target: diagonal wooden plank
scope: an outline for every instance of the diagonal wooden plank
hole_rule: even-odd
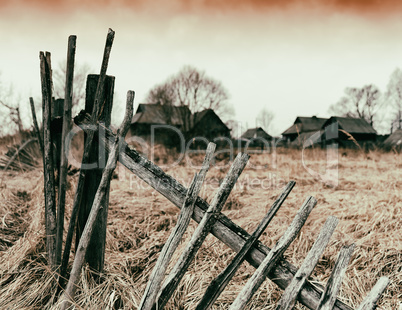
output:
[[[209,233],[226,201],[238,178],[248,162],[249,156],[250,155],[239,153],[220,186],[210,205],[185,248],[165,282],[161,290],[157,305],[155,304],[153,309],[163,309],[177,287],[199,249]]]
[[[254,294],[261,285],[270,271],[275,265],[292,242],[297,236],[317,202],[313,197],[309,197],[303,204],[290,225],[283,235],[278,241],[248,281],[231,306],[229,310],[237,310],[244,309]]]
[[[181,208],[183,202],[187,191],[185,187],[149,160],[140,155],[137,151],[130,148],[126,143],[122,143],[119,160],[126,168],[152,187],[178,207]],[[247,240],[250,236],[246,231],[236,224],[223,214],[221,214],[211,230],[212,234],[231,248],[237,252],[241,250]],[[297,268],[282,258],[279,262],[267,276],[283,290],[288,286],[297,270]],[[316,309],[318,304],[323,290],[323,285],[306,283],[298,297],[300,302],[311,309]],[[245,259],[256,269],[268,254],[270,249],[258,240]],[[205,212],[209,206],[207,202],[198,197],[193,215],[195,221],[200,222]],[[106,133],[101,138],[102,142],[110,151],[110,143],[113,143],[115,136],[111,130],[103,126],[102,130]],[[89,123],[90,117],[84,113],[80,113],[75,119],[76,124],[81,126]],[[337,300],[334,307],[335,310],[351,310],[353,309],[341,301]]]
[[[60,286],[63,287],[63,281],[66,275],[68,262],[70,254],[71,246],[79,209],[84,192],[84,187],[87,171],[87,169],[80,169],[80,173],[78,179],[69,225],[66,238],[65,246],[62,258],[60,272]],[[87,125],[97,125],[98,116],[102,110],[101,103],[103,96],[107,69],[115,33],[112,29],[109,29],[107,35],[99,79],[96,92],[94,104],[91,117],[89,116],[90,121]],[[88,163],[91,148],[95,134],[95,130],[87,130],[87,137],[85,141],[84,150],[82,157],[82,166]],[[113,146],[116,137],[111,142]]]
[[[324,291],[321,297],[320,302],[316,310],[332,310],[335,302],[344,276],[355,246],[354,244],[351,245],[342,247],[336,262],[333,270],[327,283]]]
[[[62,251],[64,226],[65,212],[65,199],[67,187],[68,161],[69,142],[66,138],[72,127],[72,106],[73,88],[74,68],[76,45],[76,36],[73,35],[68,37],[68,47],[67,56],[66,73],[65,94],[63,120],[61,142],[61,150],[59,184],[57,210],[57,221],[56,244],[56,262],[59,267],[61,265]]]
[[[200,173],[195,176],[189,188],[176,225],[172,231],[159,256],[156,264],[149,279],[139,307],[138,309],[151,309],[156,300],[164,278],[166,270],[172,257],[182,238],[189,224],[194,209],[195,203],[200,191],[214,153],[216,145],[213,143],[209,143],[204,161]]]
[[[54,172],[53,151],[53,147],[51,135],[51,116],[52,94],[53,88],[51,62],[51,54],[48,52],[44,53],[40,51],[40,65],[42,93],[43,138],[44,150],[43,148],[44,178],[45,208],[46,245],[49,264],[53,270],[57,268],[56,260],[56,202],[55,185]]]
[[[77,250],[69,280],[65,291],[61,297],[61,310],[65,310],[69,309],[74,299],[75,293],[77,286],[85,260],[85,258],[99,212],[102,206],[102,202],[106,198],[107,192],[106,190],[109,186],[118,158],[119,145],[120,145],[119,141],[123,140],[130,126],[133,113],[134,91],[128,91],[127,96],[125,117],[117,133],[117,135],[108,158],[106,166],[103,172],[101,181],[97,190],[93,204],[81,238]]]
[[[197,306],[196,310],[203,310],[210,309],[215,301],[223,291],[238,269],[241,265],[249,251],[250,250],[269,224],[295,185],[295,181],[290,181],[274,203],[267,214],[260,223],[254,232],[246,242],[242,248],[235,257],[225,269],[211,282],[199,304]]]
[[[377,282],[368,295],[359,306],[356,310],[374,310],[376,307],[377,302],[385,290],[389,283],[389,278],[385,276],[382,276]]]
[[[339,221],[336,217],[330,216],[325,223],[312,247],[303,262],[301,266],[297,272],[289,285],[284,292],[280,301],[276,309],[279,310],[286,310],[293,309],[297,299],[297,297],[308,277],[310,276],[329,241]]]

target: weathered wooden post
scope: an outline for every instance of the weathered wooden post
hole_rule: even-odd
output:
[[[53,157],[54,169],[56,173],[55,186],[58,186],[58,182],[60,174],[61,152],[63,119],[64,99],[52,99],[51,120],[51,139],[53,147]]]
[[[51,54],[48,52],[40,52],[40,69],[41,75],[42,97],[43,119],[43,140],[44,148],[43,152],[44,174],[45,211],[46,241],[46,246],[49,264],[54,270],[57,266],[56,261],[56,208],[54,180],[54,171],[53,152],[51,132],[51,120],[52,92],[53,88],[51,62]]]
[[[91,209],[96,192],[101,180],[103,170],[107,160],[107,154],[102,142],[98,143],[93,143],[90,151],[88,165],[89,171],[87,171],[84,184],[85,192],[80,203],[77,222],[76,237],[76,247],[77,247]],[[106,226],[108,209],[109,193],[109,187],[108,185],[106,198],[103,202],[103,205],[98,217],[93,236],[90,242],[86,256],[86,260],[91,268],[99,272],[103,269],[106,235]],[[103,98],[100,102],[100,112],[99,122],[104,124],[106,127],[110,127],[113,100],[114,84],[115,78],[112,76],[106,76]],[[88,114],[92,112],[95,100],[95,96],[99,78],[99,75],[88,75],[86,89],[86,99],[85,110]],[[96,133],[94,139],[98,141],[103,132],[101,131]],[[90,169],[89,166],[94,166]]]

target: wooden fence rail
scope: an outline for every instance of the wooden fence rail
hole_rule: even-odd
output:
[[[272,251],[257,240],[244,258],[257,269],[261,264],[265,265],[265,272],[261,272],[262,278],[268,277],[281,288],[285,291],[284,298],[278,306],[278,309],[290,309],[297,300],[311,309],[317,309],[326,297],[321,298],[324,293],[324,286],[313,284],[306,279],[310,275],[335,228],[337,222],[336,218],[331,217],[328,221],[300,270],[285,260],[280,254],[287,248],[286,244],[291,242],[291,238],[287,237],[275,258],[271,258],[278,251]],[[147,159],[141,156],[137,151],[131,148],[123,141],[120,146],[119,162],[168,199],[178,207],[181,208],[186,199],[187,189],[157,166]],[[219,210],[215,215],[216,219],[213,223],[210,231],[216,237],[237,252],[240,252],[250,238],[249,234],[223,214]],[[211,206],[205,201],[198,197],[195,204],[193,219],[200,224],[207,215]],[[380,279],[379,284],[374,287],[375,291],[367,297],[366,303],[371,305],[375,303],[386,287],[388,279]],[[115,136],[109,128],[103,127],[104,135],[100,136],[100,141],[109,151],[115,140]],[[173,291],[166,290],[167,285],[174,277],[170,276],[161,291],[158,303],[158,309],[162,309]],[[75,118],[75,122],[81,126],[91,123],[91,116],[82,112]],[[336,299],[331,301],[333,309],[353,309]],[[316,203],[315,199],[311,197],[304,202],[303,208],[312,209]],[[235,302],[231,309],[242,309],[247,304],[247,300],[237,307]],[[334,291],[327,287],[325,290],[333,300],[335,295]],[[267,257],[271,264],[267,271],[265,261]],[[253,288],[246,294],[251,298]],[[296,232],[288,232],[290,237]],[[178,271],[184,269],[177,266]],[[336,273],[345,271],[336,270]],[[155,303],[153,309],[157,309]],[[207,309],[200,306],[200,309]],[[334,285],[329,282],[329,286]]]
[[[245,259],[257,269],[232,304],[230,310],[244,309],[265,279],[269,278],[284,291],[276,310],[291,310],[298,301],[311,309],[353,310],[336,297],[355,245],[343,247],[325,288],[308,280],[327,245],[339,221],[334,217],[329,217],[299,269],[285,260],[282,255],[297,236],[317,202],[313,197],[308,197],[288,228],[271,250],[258,240],[295,185],[293,181],[289,182],[252,235],[234,223],[221,212],[224,205],[249,159],[249,155],[239,153],[210,204],[198,196],[214,153],[215,145],[209,144],[200,173],[196,174],[188,190],[159,167],[128,146],[123,140],[132,121],[134,92],[128,91],[125,117],[116,135],[110,130],[108,121],[112,107],[114,78],[105,76],[115,32],[109,28],[99,76],[92,76],[92,92],[87,88],[87,96],[92,93],[91,100],[87,100],[86,111],[82,111],[74,120],[81,127],[93,126],[86,134],[82,163],[63,255],[62,254],[64,213],[67,165],[65,137],[70,128],[73,74],[75,47],[75,36],[69,38],[68,65],[66,80],[66,99],[64,103],[64,120],[60,147],[53,153],[51,123],[52,112],[59,110],[53,105],[52,90],[53,86],[50,53],[40,53],[43,119],[43,148],[46,240],[48,260],[52,269],[59,272],[59,287],[63,289],[74,228],[79,212],[87,212],[89,216],[79,216],[81,222],[77,231],[78,244],[71,273],[67,285],[59,301],[60,309],[65,310],[72,308],[83,265],[87,263],[96,270],[102,270],[105,241],[106,225],[109,187],[117,161],[119,162],[181,209],[178,221],[163,249],[153,270],[139,306],[140,310],[163,309],[173,294],[208,234],[212,234],[235,251],[237,255],[227,267],[208,287],[196,310],[209,310]],[[169,275],[163,283],[168,265],[190,221],[190,217],[199,223]],[[381,277],[357,310],[373,309],[389,283],[388,277]],[[89,162],[91,150],[101,150],[108,158],[105,168],[99,171],[97,181],[83,166]],[[56,209],[55,171],[59,171],[58,209]],[[92,187],[92,195],[87,201],[83,196],[88,187]],[[31,99],[33,116],[36,123],[35,110]],[[94,243],[91,238],[95,235],[98,241]]]

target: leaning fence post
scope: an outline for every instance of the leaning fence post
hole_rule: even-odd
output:
[[[67,155],[69,147],[69,141],[66,141],[66,137],[71,129],[72,125],[71,121],[72,117],[72,105],[73,89],[74,67],[76,43],[76,36],[70,36],[68,40],[67,62],[66,67],[65,100],[64,98],[63,113],[63,119],[61,141],[59,179],[58,199],[57,210],[57,225],[56,248],[56,261],[59,266],[61,263],[62,249],[64,225],[65,205],[65,197],[67,185],[67,176],[68,160]]]
[[[52,93],[52,86],[53,86],[51,74],[51,70],[50,53],[46,52],[46,54],[40,51],[40,69],[41,75],[42,97],[43,119],[43,138],[44,148],[43,152],[44,166],[44,182],[45,204],[45,215],[46,237],[46,246],[49,264],[53,269],[56,268],[56,209],[54,179],[54,169],[52,144],[51,129],[51,115]]]
[[[94,230],[99,213],[102,208],[103,202],[108,194],[106,190],[109,188],[113,173],[115,169],[119,154],[120,140],[123,140],[129,128],[131,122],[133,109],[134,93],[133,91],[128,91],[127,95],[126,112],[122,123],[118,132],[110,153],[108,157],[106,166],[103,172],[100,183],[95,195],[88,219],[78,246],[71,273],[66,289],[61,298],[61,310],[69,309],[74,297],[78,282],[80,277],[81,271],[87,256],[89,245],[93,235],[97,232]]]
[[[103,169],[106,163],[107,155],[102,143],[93,143],[90,150],[88,163],[97,166],[87,171],[84,183],[85,193],[82,198],[79,208],[76,233],[76,246],[77,246],[89,215],[96,192],[101,180]],[[104,255],[106,235],[106,220],[108,211],[109,197],[109,188],[108,186],[106,198],[103,202],[103,206],[99,215],[94,231],[94,238],[91,239],[87,253],[86,260],[92,269],[100,272],[103,268],[104,262]],[[113,98],[114,84],[115,78],[112,76],[106,76],[102,112],[99,118],[99,122],[104,123],[106,127],[110,127]],[[95,94],[99,78],[99,75],[88,75],[86,90],[86,97],[85,112],[90,113],[92,112],[95,99]],[[103,135],[102,131],[96,131],[94,138],[96,142],[98,139],[98,135]]]

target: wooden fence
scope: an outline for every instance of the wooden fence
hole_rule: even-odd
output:
[[[108,125],[100,122],[103,111],[112,107],[105,107],[107,93],[111,93],[107,81],[106,70],[114,35],[113,31],[109,29],[100,73],[93,87],[90,106],[73,120],[86,131],[83,164],[88,163],[91,153],[103,148],[107,154],[107,162],[91,193],[84,193],[92,196],[89,209],[82,227],[73,265],[67,285],[64,290],[64,279],[71,247],[72,237],[85,188],[89,187],[87,170],[81,168],[63,255],[62,254],[64,211],[67,163],[65,156],[68,145],[64,145],[67,133],[71,126],[71,89],[74,65],[75,37],[69,38],[66,84],[66,98],[63,111],[60,164],[53,159],[54,138],[51,131],[52,85],[50,53],[40,53],[43,102],[43,142],[38,138],[43,146],[45,193],[45,217],[49,265],[60,274],[59,287],[63,288],[60,305],[61,309],[71,308],[83,265],[88,262],[86,256],[91,247],[91,239],[100,221],[106,223],[109,187],[113,172],[118,161],[136,175],[181,209],[178,221],[161,252],[143,295],[139,309],[161,309],[166,305],[208,234],[210,233],[238,253],[223,272],[212,281],[196,309],[210,309],[244,260],[257,269],[232,304],[230,309],[243,309],[266,278],[270,279],[284,291],[276,309],[292,309],[297,301],[312,309],[352,309],[337,298],[342,279],[353,251],[354,245],[343,246],[327,284],[323,287],[308,280],[325,248],[338,222],[335,217],[329,217],[299,270],[283,258],[283,254],[298,234],[317,202],[313,197],[307,197],[290,226],[272,249],[257,240],[265,230],[295,185],[293,181],[289,182],[256,229],[251,235],[224,215],[221,210],[249,159],[249,155],[239,153],[210,204],[198,196],[215,150],[215,144],[208,145],[203,165],[188,189],[125,143],[124,138],[130,125],[133,113],[134,91],[127,92],[126,112],[122,125],[115,135]],[[194,233],[170,274],[164,279],[168,264],[189,223],[191,217],[199,223]],[[373,309],[389,282],[388,278],[382,276],[358,309]],[[58,171],[58,205],[57,209],[54,171]],[[103,263],[104,243],[100,259],[95,265],[101,270]]]
[[[153,295],[147,295],[151,288],[159,288],[161,280],[154,278],[164,276],[155,272],[151,276],[141,304],[141,309],[157,309],[162,309],[169,299],[196,252],[209,232],[238,253],[229,266],[217,278],[212,281],[197,309],[209,309],[234,274],[241,263],[246,260],[257,269],[235,301],[230,309],[243,309],[254,293],[267,277],[285,291],[277,309],[291,309],[297,300],[310,309],[352,309],[336,298],[342,279],[355,245],[343,246],[326,288],[307,280],[324,250],[335,228],[338,221],[335,217],[329,217],[317,239],[299,270],[281,256],[301,229],[311,211],[316,204],[316,200],[312,196],[306,199],[292,223],[277,244],[271,249],[259,242],[258,238],[265,229],[296,183],[291,180],[276,200],[266,216],[251,236],[244,230],[233,222],[220,211],[230,191],[249,158],[247,154],[239,154],[211,204],[198,197],[192,198],[197,191],[193,188],[197,182],[202,182],[212,146],[208,147],[203,167],[188,190],[181,184],[153,163],[128,146],[125,142],[121,142],[119,162],[178,207],[182,209],[179,220],[169,240],[174,238],[186,218],[184,210],[188,210],[194,199],[194,210],[190,212],[194,220],[200,223],[184,253],[165,282],[160,290],[155,289],[158,299]],[[358,309],[374,309],[377,301],[389,283],[388,277],[381,277]],[[101,142],[109,151],[116,137],[110,129],[100,125],[105,135],[101,136]],[[159,259],[166,265],[171,255],[164,254],[174,250],[173,244],[177,246],[177,242],[168,241],[162,251]],[[81,126],[90,123],[90,115],[81,113],[74,121]],[[159,261],[154,270],[158,270],[163,263]],[[148,308],[151,303],[154,307]]]

